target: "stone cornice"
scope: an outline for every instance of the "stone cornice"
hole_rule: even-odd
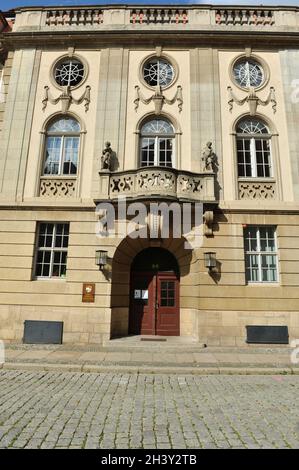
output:
[[[258,31],[248,30],[236,31],[210,28],[186,30],[180,29],[159,29],[133,30],[126,27],[115,27],[111,29],[103,29],[96,31],[59,31],[13,32],[0,34],[1,45],[8,49],[13,49],[29,47],[45,48],[50,46],[59,48],[62,44],[76,46],[84,49],[92,49],[96,47],[111,47],[115,46],[140,48],[145,47],[152,47],[158,44],[164,46],[178,48],[179,43],[180,48],[193,47],[204,47],[208,46],[238,48],[249,44],[255,49],[269,49],[285,47],[298,48],[299,44],[299,30],[284,30]]]

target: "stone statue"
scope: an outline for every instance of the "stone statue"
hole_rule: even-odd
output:
[[[214,165],[216,156],[213,150],[212,146],[212,142],[207,142],[207,143],[203,150],[202,155],[202,160],[204,163],[204,171],[210,171],[210,172],[214,171],[213,165]]]
[[[112,166],[113,152],[111,148],[111,143],[109,142],[105,142],[105,147],[102,152],[101,162],[102,168],[102,170],[107,170],[112,171]]]

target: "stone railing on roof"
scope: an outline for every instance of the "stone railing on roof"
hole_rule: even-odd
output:
[[[215,20],[217,25],[234,26],[241,26],[245,25],[254,26],[271,26],[275,24],[275,16],[274,12],[270,10],[258,9],[238,9],[220,9],[215,12]]]
[[[168,8],[163,9],[161,8],[144,8],[140,9],[134,9],[130,11],[130,23],[133,24],[184,24],[188,23],[188,10],[184,9]]]
[[[266,31],[279,30],[285,31],[289,30],[298,31],[299,25],[299,7],[293,7],[230,7],[219,8],[219,6],[197,5],[183,6],[163,5],[147,7],[134,5],[114,5],[108,6],[102,5],[98,8],[87,6],[78,7],[74,6],[64,7],[25,7],[16,9],[16,20],[14,26],[14,31],[34,31],[75,30],[107,30],[111,31],[124,29],[128,31],[145,30],[163,29],[170,30],[175,29],[187,31],[202,30],[232,29],[236,31],[262,29]]]
[[[99,9],[87,9],[82,8],[78,9],[62,9],[46,10],[46,18],[45,20],[46,26],[61,26],[68,27],[77,26],[100,25],[103,21],[103,11]]]

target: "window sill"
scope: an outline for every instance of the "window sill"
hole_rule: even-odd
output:
[[[241,182],[276,182],[276,179],[272,177],[238,177],[238,181]]]
[[[248,282],[245,284],[246,286],[255,287],[280,287],[280,282],[278,281],[276,282]]]
[[[54,281],[61,282],[66,281],[66,277],[35,277],[31,279],[33,280],[31,281],[49,281],[53,282]]]
[[[79,177],[76,175],[42,175],[40,178],[43,180],[61,180],[61,179],[65,180],[65,179],[69,180],[70,179],[75,180]]]

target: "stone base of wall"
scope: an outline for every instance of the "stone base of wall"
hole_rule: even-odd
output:
[[[290,341],[299,338],[299,311],[295,312],[270,312],[254,311],[250,312],[234,311],[199,311],[198,316],[198,337],[199,341],[204,343],[208,346],[242,346],[246,345],[246,325],[288,326]]]
[[[67,343],[86,344],[90,343],[95,344],[102,344],[110,338],[110,309],[95,311],[91,309],[85,308],[44,307],[5,305],[0,305],[0,339],[9,342],[22,342],[24,330],[24,320],[62,321],[64,323],[63,328],[63,344]]]
[[[22,342],[25,320],[64,321],[63,344],[102,344],[111,338],[109,336],[126,336],[128,332],[128,308],[114,308],[111,313],[109,308],[100,310],[96,312],[92,309],[84,308],[42,307],[9,305],[0,305],[0,339],[9,342]],[[254,311],[250,312],[234,311],[200,311],[193,309],[181,309],[180,336],[197,338],[200,343],[204,343],[208,346],[246,346],[246,325],[271,325],[288,326],[290,341],[299,338],[299,312],[268,312]]]

